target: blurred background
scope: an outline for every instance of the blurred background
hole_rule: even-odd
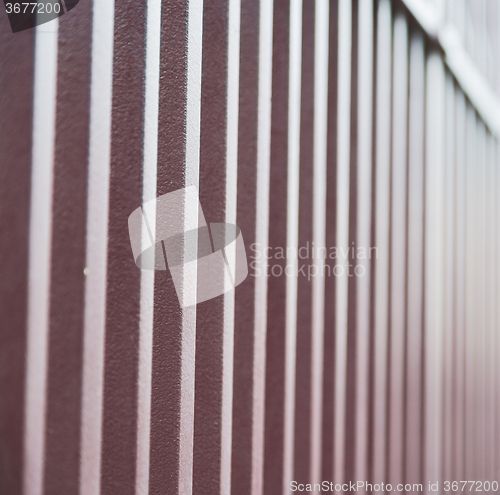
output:
[[[288,494],[293,491],[345,491],[341,484],[354,483],[358,492],[498,491],[500,479],[500,147],[500,2],[493,0],[65,0],[60,18],[13,34],[7,13],[0,13],[0,258],[4,262],[0,279],[0,495]],[[196,185],[207,222],[235,223],[242,229],[251,275],[234,291],[181,310],[169,271],[142,271],[134,264],[128,230],[128,215],[151,198]],[[313,246],[335,255],[316,256]]]

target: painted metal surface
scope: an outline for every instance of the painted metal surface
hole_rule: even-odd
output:
[[[500,481],[500,316],[498,311],[500,227],[499,145],[490,124],[447,67],[443,52],[400,2],[388,0],[122,0],[81,0],[70,13],[34,29],[12,34],[6,14],[0,16],[0,255],[4,262],[0,286],[0,493],[7,495],[286,494],[297,484],[367,482],[358,492],[383,491],[377,484],[422,483],[422,492],[431,493],[431,483],[457,480]],[[134,263],[126,225],[130,213],[158,196],[195,185],[207,222],[238,224],[242,231],[250,274],[234,291],[182,309],[170,271],[141,271]],[[199,212],[186,203],[172,212],[183,225],[197,224]],[[196,295],[198,281],[196,269],[182,273],[182,289]]]

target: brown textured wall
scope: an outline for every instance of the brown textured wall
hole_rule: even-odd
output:
[[[289,482],[423,483],[464,479],[500,482],[500,315],[497,310],[500,236],[498,193],[500,186],[498,142],[442,61],[442,55],[400,3],[387,0],[161,0],[126,0],[114,3],[113,33],[97,32],[112,0],[82,0],[58,21],[58,32],[47,33],[51,25],[12,34],[6,14],[0,12],[0,255],[4,263],[0,280],[0,495],[228,494],[273,495],[290,492]],[[327,249],[381,243],[376,257],[365,262],[367,277],[308,276],[306,258],[306,272],[277,276],[293,259],[270,258],[270,275],[250,276],[234,290],[190,308],[181,308],[170,271],[156,271],[149,282],[133,262],[127,227],[128,216],[150,196],[151,174],[155,176],[156,197],[195,184],[207,223],[228,221],[234,214],[245,243],[248,262],[253,262],[255,241],[272,254],[289,243],[306,246],[322,231]],[[52,186],[51,204],[35,204],[39,176],[32,174],[34,125],[35,89],[42,82],[56,88],[53,152],[47,178]],[[37,300],[47,311],[47,322],[29,322],[35,260],[30,211],[50,206],[48,288]],[[46,365],[32,390],[27,387],[27,348],[41,338],[47,345]],[[36,70],[35,50],[43,36],[57,36],[56,76]],[[109,207],[103,247],[88,198],[99,188]],[[113,75],[110,96],[93,92],[102,80],[102,60]],[[96,135],[98,111],[105,112],[109,103],[110,135]],[[41,418],[41,431],[25,428],[26,409]],[[91,278],[98,263],[96,252],[104,261],[102,278]],[[342,259],[327,258],[323,265],[329,274]],[[112,52],[100,51],[95,39],[112,43]],[[99,303],[104,309],[102,342],[99,338]],[[103,299],[96,302],[89,288],[102,288]],[[323,143],[324,163],[318,163],[317,143]],[[149,132],[157,132],[157,144],[151,144]],[[157,55],[159,67],[147,66]],[[38,392],[45,405],[32,400]],[[359,263],[351,250],[349,262]]]

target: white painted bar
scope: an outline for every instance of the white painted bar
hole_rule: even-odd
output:
[[[427,94],[426,109],[425,220],[425,314],[424,318],[425,330],[424,373],[425,380],[424,391],[424,454],[423,479],[427,481],[440,479],[442,462],[442,383],[443,353],[443,291],[444,217],[444,89],[445,85],[444,68],[440,55],[434,52],[428,55],[426,89]],[[424,492],[429,494],[428,484],[424,483]]]
[[[494,401],[496,396],[495,383],[497,353],[495,343],[496,334],[495,329],[495,317],[496,305],[495,290],[497,262],[497,253],[495,249],[495,195],[498,193],[495,186],[495,167],[497,166],[494,153],[495,139],[489,132],[487,138],[486,177],[486,212],[485,217],[486,227],[485,250],[486,300],[486,322],[485,326],[486,336],[485,348],[486,352],[486,385],[485,395],[486,399],[486,420],[485,424],[487,445],[485,450],[486,464],[485,479],[495,479],[496,472],[495,461],[496,433]]]
[[[453,402],[455,392],[454,383],[455,377],[453,368],[455,344],[455,333],[454,288],[456,284],[456,274],[454,270],[456,252],[455,231],[455,184],[456,150],[457,144],[455,140],[455,84],[450,73],[446,73],[446,109],[445,134],[446,138],[445,145],[445,194],[444,198],[445,204],[445,249],[444,266],[445,270],[444,287],[443,355],[444,361],[443,376],[443,475],[445,480],[453,479],[453,445],[454,441],[453,422],[456,412]]]
[[[391,115],[385,110],[390,108],[392,83],[391,72],[392,46],[392,21],[390,0],[379,0],[377,12],[377,78],[376,101],[376,151],[375,186],[376,190],[375,207],[375,246],[378,252],[378,258],[375,264],[374,298],[375,312],[374,330],[375,334],[374,364],[375,370],[374,388],[373,449],[372,453],[373,465],[373,483],[382,483],[386,477],[387,394],[388,390],[387,382],[388,374],[387,362],[388,354],[389,299],[390,207],[390,197]]]
[[[349,199],[350,169],[350,121],[351,99],[351,57],[352,35],[352,0],[339,0],[338,14],[338,95],[337,136],[337,229],[336,236],[338,249],[343,249],[346,253],[349,246]],[[344,479],[345,465],[344,461],[345,453],[346,393],[347,337],[348,278],[345,274],[336,278],[336,305],[335,368],[334,427],[334,463],[333,470],[335,483],[342,483]]]
[[[328,104],[329,35],[329,5],[328,0],[316,0],[315,13],[314,112],[314,136],[313,209],[313,241],[316,248],[325,247],[326,227],[327,140]],[[325,260],[316,258],[313,262],[316,269],[316,274],[313,278],[312,285],[312,325],[311,386],[311,450],[310,463],[311,483],[321,483],[322,425],[323,385],[325,279],[323,273]]]
[[[465,289],[465,477],[472,480],[475,475],[474,467],[476,454],[475,445],[475,423],[476,419],[475,410],[476,365],[475,360],[475,352],[476,342],[475,329],[477,314],[476,292],[477,288],[476,259],[476,198],[475,194],[476,174],[476,135],[477,125],[475,111],[470,105],[467,105],[466,120],[466,179],[465,189],[466,215],[465,219],[466,225],[465,241],[466,247],[465,270],[466,274]]]
[[[27,346],[26,364],[24,460],[23,489],[25,495],[43,495],[43,483],[46,413],[47,368],[49,331],[51,252],[52,230],[52,202],[53,180],[58,51],[58,18],[35,28],[34,83],[33,109],[32,162],[29,248]]]
[[[404,382],[406,315],[405,308],[407,275],[406,271],[407,213],[407,122],[408,100],[408,26],[406,17],[402,14],[397,14],[394,21],[393,40],[393,76],[392,143],[391,198],[391,224],[390,329],[389,417],[388,436],[389,447],[388,460],[388,475],[390,483],[403,483],[404,471],[404,414],[405,392]]]
[[[405,430],[406,438],[405,453],[406,457],[405,482],[412,483],[422,483],[421,474],[421,446],[422,424],[421,406],[422,400],[422,354],[423,292],[424,246],[423,242],[424,200],[424,138],[425,126],[424,119],[425,97],[425,66],[424,39],[421,31],[411,34],[410,43],[409,116],[408,145],[408,243],[407,248],[408,266],[407,295],[406,302],[407,306],[406,323],[407,330],[406,355],[406,401]]]
[[[240,28],[240,22],[241,0],[229,0],[228,45],[227,90],[226,169],[226,209],[225,222],[236,225],[237,207],[238,123],[239,107]],[[231,495],[231,470],[233,383],[235,290],[232,290],[224,294],[224,318],[223,351],[222,396],[221,453],[221,495]],[[236,251],[226,250],[226,256],[234,256],[229,262],[230,266],[235,266],[235,259]]]
[[[495,324],[494,328],[496,336],[495,348],[496,356],[495,390],[496,394],[495,413],[495,443],[496,447],[495,452],[495,463],[496,469],[494,474],[496,480],[500,475],[500,359],[497,358],[500,354],[500,305],[496,304],[495,319]],[[496,194],[494,207],[495,215],[494,221],[495,223],[494,229],[495,235],[495,252],[498,253],[500,249],[500,195]],[[494,153],[496,165],[495,168],[495,187],[497,191],[500,190],[500,172],[498,164],[500,161],[500,144],[496,139],[494,149]],[[500,295],[500,279],[496,276],[495,291],[495,301]],[[497,258],[496,265],[496,269],[500,269],[500,264]]]
[[[202,50],[203,30],[203,0],[191,0],[188,5],[187,66],[186,124],[185,173],[185,187],[194,186],[198,189],[199,185],[201,107]],[[181,393],[181,405],[179,455],[179,494],[188,495],[192,494],[193,474],[194,416],[195,392],[196,317],[196,305],[182,309]],[[189,263],[193,268],[192,272],[183,271],[183,291],[189,291],[193,294],[197,293],[197,278],[196,263]],[[184,213],[184,221],[186,226],[198,225],[198,208],[186,205]]]
[[[475,474],[478,480],[486,480],[485,475],[486,456],[485,458],[486,437],[485,424],[486,424],[485,407],[485,333],[486,329],[485,282],[486,277],[485,248],[485,211],[485,161],[486,129],[482,121],[478,119],[477,126],[477,137],[476,160],[475,164],[477,177],[476,186],[476,224],[477,234],[475,239],[476,243],[476,257],[477,289],[476,293],[477,301],[477,313],[475,329],[477,377],[476,389],[477,397],[475,401],[477,423],[476,432],[477,454],[475,460]]]
[[[464,436],[465,414],[465,340],[466,276],[465,272],[466,260],[466,227],[465,223],[466,215],[466,162],[465,158],[466,146],[466,103],[464,93],[457,89],[455,97],[455,122],[456,160],[454,166],[456,170],[455,197],[456,230],[454,239],[456,250],[454,268],[457,275],[455,282],[455,298],[454,303],[456,310],[456,321],[455,332],[456,338],[455,399],[456,419],[453,430],[455,439],[454,448],[454,479],[464,476],[465,470],[464,460],[465,456],[465,440]]]
[[[88,200],[87,223],[87,274],[85,292],[83,370],[80,487],[80,495],[98,495],[100,491],[102,421],[103,395],[104,346],[105,328],[107,247],[108,237],[108,211],[111,129],[114,23],[114,0],[100,1],[94,2],[92,27],[90,129]]]
[[[269,224],[270,159],[271,127],[272,69],[273,39],[273,16],[274,0],[260,2],[259,37],[259,60],[258,105],[257,153],[256,210],[256,242],[263,250],[268,246]],[[267,317],[267,286],[266,267],[259,258],[257,261],[260,275],[256,277],[255,284],[254,349],[253,374],[253,418],[252,441],[252,478],[251,495],[259,495],[263,494],[264,452],[265,404],[265,377],[266,355]]]
[[[358,63],[358,151],[357,174],[357,248],[365,250],[367,258],[356,258],[356,265],[356,397],[355,426],[356,430],[355,459],[355,480],[367,480],[369,476],[368,461],[369,437],[369,377],[371,278],[371,252],[372,178],[372,99],[374,78],[373,71],[373,0],[359,0]],[[362,274],[357,273],[360,267],[364,268]],[[361,489],[357,492],[365,493],[366,489]]]
[[[295,397],[296,343],[296,327],[298,278],[297,274],[298,264],[297,252],[298,248],[298,225],[300,140],[301,94],[302,29],[302,0],[291,0],[290,9],[289,71],[289,104],[288,127],[288,174],[287,219],[287,263],[290,267],[290,274],[286,275],[286,319],[285,368],[284,429],[283,495],[289,494],[289,484],[293,477],[294,443]],[[289,250],[293,253],[290,257]]]
[[[154,297],[154,286],[155,272],[151,270],[141,270],[140,288],[140,321],[138,376],[137,454],[136,465],[136,495],[148,495],[149,491],[150,427],[151,405],[152,358],[153,336]],[[142,204],[156,198],[157,173],[158,134],[160,60],[161,18],[161,0],[148,0],[147,5],[146,32],[144,126]],[[156,226],[153,222],[150,226],[153,237],[150,242],[155,243],[155,233]],[[144,240],[149,239],[149,233],[144,229],[142,236]],[[153,210],[150,218],[156,218],[156,214]]]

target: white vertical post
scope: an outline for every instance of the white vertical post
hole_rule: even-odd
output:
[[[369,440],[368,436],[369,412],[369,361],[370,323],[371,253],[370,249],[371,239],[372,190],[372,131],[373,127],[372,112],[373,72],[373,0],[359,0],[358,59],[358,142],[357,185],[357,248],[366,254],[363,258],[361,253],[353,253],[353,256],[361,255],[356,260],[355,274],[356,280],[356,374],[356,413],[355,426],[356,430],[355,461],[355,480],[368,480],[368,456]]]
[[[425,393],[424,400],[425,408],[423,469],[425,482],[424,489],[426,493],[430,493],[427,482],[436,483],[441,477],[442,421],[443,317],[443,299],[444,279],[443,275],[444,249],[444,145],[444,69],[441,55],[432,52],[427,59],[426,145],[425,186],[425,301],[425,350],[424,355]]]
[[[315,42],[314,51],[315,55],[314,72],[314,163],[313,182],[313,242],[317,249],[325,247],[326,223],[327,134],[329,47],[329,4],[327,0],[316,0],[315,15]],[[312,287],[312,325],[311,392],[311,451],[310,463],[311,483],[321,483],[322,417],[323,383],[324,310],[325,280],[323,271],[325,260],[314,256],[314,264],[316,268],[316,274],[313,278]]]
[[[386,477],[387,393],[388,389],[387,384],[388,372],[387,365],[388,347],[389,303],[390,203],[390,145],[391,119],[389,110],[391,103],[392,20],[390,0],[379,0],[377,12],[377,78],[376,101],[376,119],[375,194],[375,246],[377,250],[377,258],[375,262],[374,300],[375,310],[375,340],[374,359],[375,363],[374,392],[374,432],[372,458],[374,462],[373,467],[373,483],[382,483]]]
[[[299,180],[300,139],[301,89],[302,33],[302,0],[291,0],[290,9],[289,71],[288,159],[287,234],[287,263],[291,268],[291,274],[286,274],[286,308],[285,379],[284,435],[283,494],[289,494],[289,485],[293,475],[294,443],[295,397],[296,338],[296,328],[298,279],[297,275],[298,223]],[[292,257],[288,258],[288,251],[292,251]]]
[[[272,71],[273,27],[273,12],[274,4],[273,0],[260,1],[259,40],[258,118],[257,141],[257,180],[256,203],[256,231],[255,240],[258,247],[264,251],[268,245],[269,213],[270,161],[271,120]],[[252,442],[252,495],[261,495],[263,491],[264,456],[265,390],[266,344],[267,326],[267,285],[266,268],[260,259],[256,259],[259,274],[255,281],[255,294],[253,384],[253,419]]]
[[[23,488],[25,495],[43,495],[44,450],[45,446],[47,367],[49,330],[50,286],[52,219],[52,203],[57,82],[58,36],[58,18],[35,28],[35,36],[32,160],[29,245],[27,342],[25,404],[24,471]]]
[[[80,495],[98,495],[100,490],[103,389],[105,322],[107,271],[108,211],[110,161],[114,27],[114,0],[95,1],[93,6],[92,33],[89,162],[86,263],[87,271],[85,292],[82,408],[80,487]]]

